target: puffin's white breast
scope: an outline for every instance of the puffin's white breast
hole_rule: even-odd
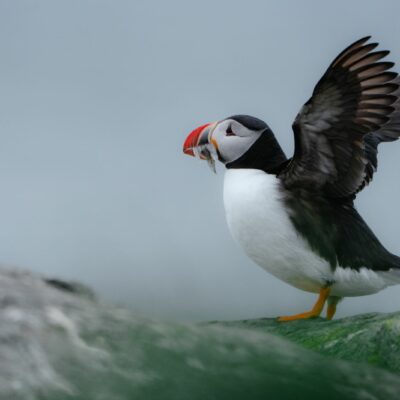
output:
[[[279,180],[274,176],[255,169],[228,169],[225,174],[224,187],[224,200],[227,222],[232,235],[252,260],[260,266],[278,278],[302,290],[316,292],[328,282],[335,282],[332,288],[332,295],[347,296],[367,294],[375,292],[386,286],[382,278],[372,271],[362,268],[362,274],[351,270],[338,267],[333,274],[329,263],[312,251],[308,244],[296,231],[290,219],[282,199]]]

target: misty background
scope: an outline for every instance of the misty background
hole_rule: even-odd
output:
[[[127,306],[139,314],[156,318],[190,320],[249,318],[302,312],[313,304],[316,296],[295,289],[269,275],[247,258],[231,238],[225,222],[222,200],[223,169],[213,176],[205,163],[182,154],[182,144],[188,133],[199,125],[239,113],[254,115],[268,122],[288,155],[293,151],[292,121],[332,59],[348,44],[368,34],[381,43],[380,49],[392,50],[390,60],[400,63],[400,3],[396,1],[246,1],[88,1],[12,1],[0,0],[0,261],[3,266],[34,270],[49,276],[84,282],[94,288],[102,299]],[[379,171],[372,185],[359,195],[357,203],[360,212],[387,248],[399,255],[400,143],[381,146]],[[400,309],[400,287],[393,287],[373,296],[345,299],[338,311],[338,316],[371,311],[392,311]]]

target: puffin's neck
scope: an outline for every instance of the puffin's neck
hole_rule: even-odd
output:
[[[226,164],[226,169],[259,169],[270,174],[278,174],[283,167],[288,161],[283,151],[271,130],[265,130],[250,148],[248,151],[236,160]]]

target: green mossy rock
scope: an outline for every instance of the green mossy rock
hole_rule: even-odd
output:
[[[327,321],[321,318],[309,320],[302,320],[284,323],[277,322],[276,319],[264,319],[252,320],[229,323],[226,325],[255,329],[274,334],[284,338],[325,355],[340,359],[365,363],[381,367],[396,372],[400,372],[400,312],[389,314],[379,314],[379,313],[359,315],[331,321]]]
[[[80,285],[46,280],[27,272],[0,272],[0,400],[7,400],[253,400],[330,399],[351,400],[398,400],[400,391],[400,378],[398,374],[398,314],[361,316],[330,322],[320,320],[304,321],[281,324],[269,319],[226,323],[184,324],[151,321],[133,316],[129,311],[99,303],[91,293]]]

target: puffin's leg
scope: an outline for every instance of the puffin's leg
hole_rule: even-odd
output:
[[[342,300],[342,298],[338,296],[329,296],[328,300],[327,301],[328,305],[327,309],[326,318],[331,321],[336,311],[336,307],[338,303]]]
[[[279,317],[278,320],[282,322],[295,320],[302,319],[306,319],[316,317],[318,317],[321,313],[325,304],[325,303],[329,296],[330,292],[330,288],[329,287],[325,287],[320,289],[319,297],[317,301],[314,305],[311,311],[294,315],[292,316],[287,316]]]

